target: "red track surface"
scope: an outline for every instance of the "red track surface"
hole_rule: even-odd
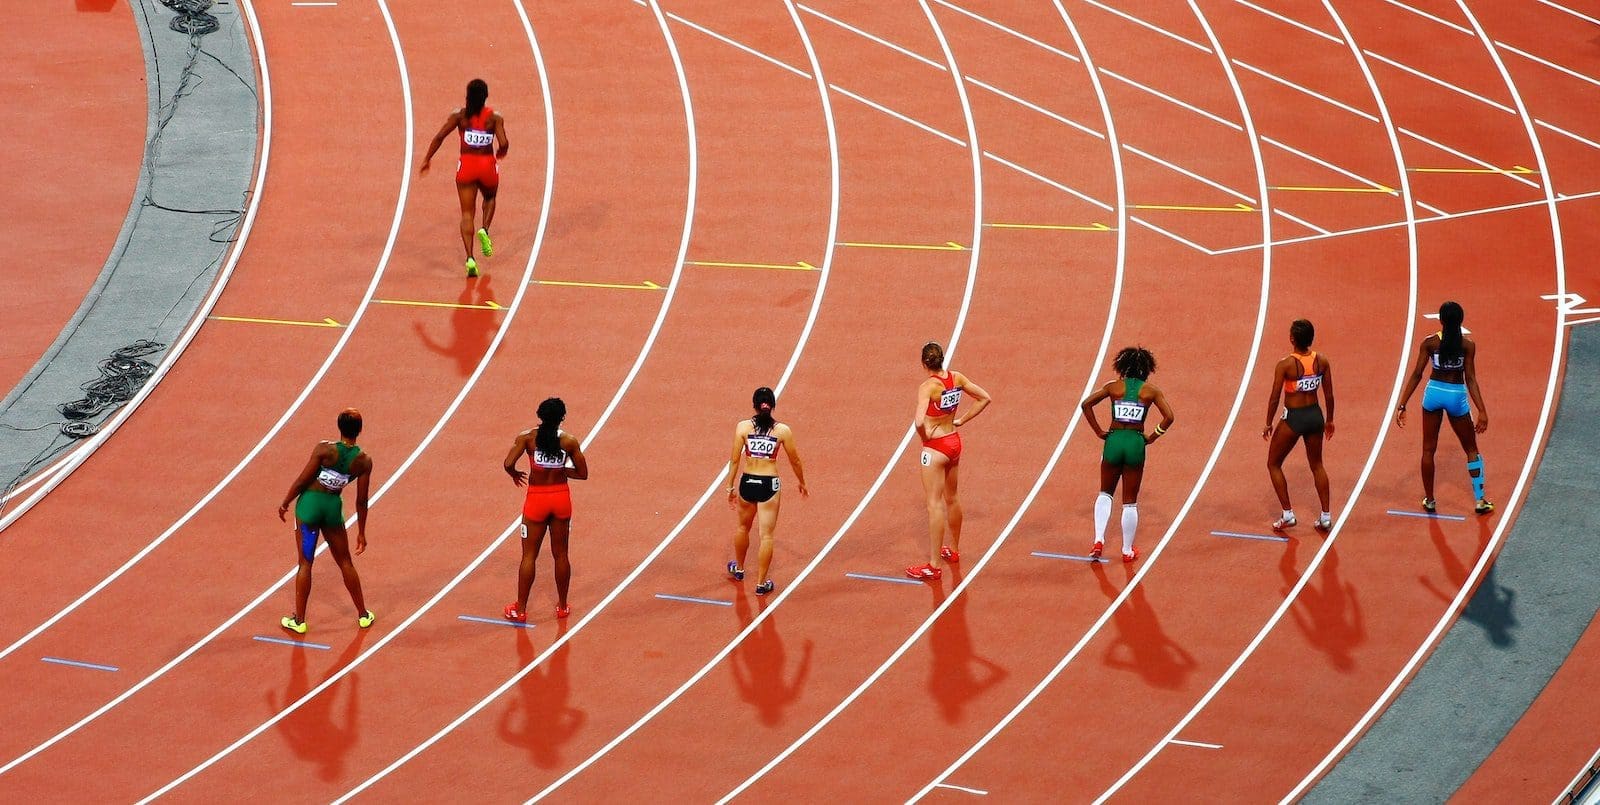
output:
[[[1408,228],[1303,238],[1406,220],[1402,194],[1289,191],[1261,187],[1403,187],[1401,168],[1465,168],[1538,164],[1521,120],[1367,56],[1401,151],[1350,48],[1233,3],[1174,3],[1118,5],[1193,45],[1088,4],[1065,5],[1098,75],[1060,55],[1080,50],[1054,6],[963,5],[1036,41],[1034,45],[945,5],[876,7],[831,3],[798,14],[828,85],[836,153],[816,83],[695,30],[693,22],[809,74],[807,45],[783,6],[674,2],[665,37],[650,8],[618,3],[527,8],[550,83],[556,152],[550,218],[533,276],[545,280],[668,286],[666,290],[536,286],[513,311],[371,306],[302,405],[292,406],[339,331],[214,322],[118,437],[7,533],[0,634],[15,641],[92,587],[196,505],[287,411],[290,419],[249,465],[128,573],[2,660],[6,682],[35,696],[1,704],[0,765],[71,727],[59,742],[0,776],[0,796],[136,799],[215,759],[174,793],[197,802],[248,796],[327,801],[370,781],[375,798],[505,799],[529,797],[594,758],[557,792],[566,798],[716,799],[751,779],[757,798],[905,799],[938,780],[1015,799],[1089,799],[1108,789],[1183,720],[1181,738],[1225,747],[1164,746],[1121,790],[1128,797],[1278,798],[1295,787],[1380,698],[1442,616],[1501,521],[1431,522],[1386,515],[1415,501],[1416,431],[1385,427],[1393,387],[1443,297],[1466,305],[1494,420],[1481,444],[1504,513],[1527,455],[1537,452],[1554,335],[1555,253],[1543,190],[1505,175],[1407,172],[1411,197],[1450,212],[1527,205]],[[470,74],[486,77],[513,136],[490,276],[460,285],[445,165],[401,198],[405,95],[381,7],[258,8],[277,100],[271,169],[256,230],[218,313],[349,322],[377,270],[376,299],[511,303],[539,224],[545,138],[539,69],[512,0],[484,5],[471,20],[410,0],[390,3],[421,146]],[[270,518],[274,497],[340,406],[361,405],[386,495],[373,506],[373,548],[358,561],[379,626],[356,634],[335,575],[322,568],[308,620],[326,652],[259,643],[288,599],[289,539]],[[540,397],[565,397],[572,430],[589,435],[594,479],[577,486],[572,623],[550,622],[548,564],[542,565],[531,631],[458,620],[494,614],[513,589],[515,546],[502,543],[518,500],[495,464]],[[1294,317],[1311,316],[1337,371],[1338,429],[1327,454],[1341,526],[1327,540],[1302,526],[1287,544],[1211,537],[1212,529],[1262,533],[1274,507],[1261,466],[1262,379]],[[1080,390],[1105,378],[1102,341],[1152,347],[1181,424],[1154,449],[1142,498],[1141,564],[1080,565],[1030,555],[1086,549],[1098,445],[1072,414]],[[846,572],[893,576],[924,549],[914,452],[898,450],[919,342],[960,338],[954,364],[996,393],[997,406],[967,433],[963,568],[929,589],[845,577]],[[786,496],[771,599],[719,579],[731,516],[708,492],[750,388],[774,383],[798,355],[779,413],[797,429],[814,496]],[[1345,16],[1357,45],[1511,107],[1512,95],[1478,39],[1396,7]],[[1532,116],[1594,139],[1593,86],[1502,51]],[[1484,14],[1489,36],[1581,70],[1584,37],[1557,30],[1543,7]],[[1540,127],[1548,180],[1560,194],[1600,190],[1591,147]],[[1464,793],[1508,791],[1536,730],[1563,705],[1543,699]],[[368,148],[327,148],[328,86],[362,84]],[[1567,254],[1593,252],[1593,200],[1561,203]],[[1453,446],[1440,448],[1441,506],[1461,512],[1470,500]],[[1538,779],[1566,781],[1593,749],[1576,744],[1545,755]],[[1336,37],[1322,6],[1298,1],[1272,8]],[[946,778],[944,771],[1036,689],[1039,695]],[[1315,507],[1304,468],[1291,458],[1291,485],[1302,516]],[[688,261],[826,266],[825,272],[674,265]],[[116,664],[116,674],[41,664],[40,655]],[[992,87],[1101,133],[1115,125],[1109,142],[1006,98]],[[965,246],[937,251],[829,246],[839,242]],[[83,756],[141,756],[84,777]],[[1371,120],[1308,96],[1261,70],[1363,111]],[[78,728],[77,721],[147,678],[150,684]],[[863,98],[957,139],[959,145],[871,108]],[[1573,670],[1559,675],[1547,698],[1584,685]],[[973,227],[977,222],[1078,226],[1086,230]],[[656,592],[723,600],[728,608],[660,599]],[[963,75],[971,129],[942,47]],[[1427,12],[1467,26],[1454,5],[1433,2]],[[459,43],[473,36],[486,45],[464,66]],[[676,49],[692,108],[692,134],[674,63]],[[1591,271],[1567,288],[1600,297]]]
[[[8,394],[58,336],[99,274],[122,226],[139,174],[146,123],[146,86],[138,32],[127,4],[114,4],[106,11],[91,11],[63,3],[49,3],[12,16],[1,35],[8,57],[0,93],[7,101],[0,110],[0,125],[8,134],[6,178],[0,188],[0,258],[7,267],[0,278],[0,395]]]

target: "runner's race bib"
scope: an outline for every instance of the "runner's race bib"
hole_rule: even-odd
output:
[[[962,390],[959,388],[953,388],[943,392],[939,399],[938,407],[944,411],[953,411],[958,408],[962,398]]]
[[[1145,405],[1135,401],[1119,400],[1113,402],[1113,419],[1119,423],[1134,424],[1141,424],[1144,420],[1147,409]]]
[[[494,141],[493,134],[489,132],[475,129],[469,129],[464,132],[464,141],[468,146],[484,148],[491,146]]]

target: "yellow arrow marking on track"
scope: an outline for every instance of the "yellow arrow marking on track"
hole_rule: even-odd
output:
[[[647,290],[663,290],[664,286],[658,285],[650,281],[645,281],[640,284],[608,283],[573,281],[531,280],[535,284],[554,286],[612,289]]]
[[[266,318],[244,317],[212,315],[207,317],[211,320],[296,326],[334,328],[339,328],[345,326],[331,318],[325,318],[320,321],[310,321],[288,320]]]
[[[1182,205],[1160,205],[1142,204],[1134,205],[1135,209],[1160,210],[1191,211],[1238,212],[1253,212],[1258,211],[1253,207],[1243,203],[1237,203],[1230,207]]]
[[[381,304],[409,306],[467,309],[498,310],[504,310],[504,307],[492,301],[487,301],[482,304],[452,303],[405,300],[388,300],[380,299],[375,301]]]
[[[792,264],[745,263],[737,262],[702,261],[685,261],[686,265],[706,267],[759,269],[810,271],[818,270],[816,267],[804,261],[798,261]]]
[[[1508,169],[1502,168],[1408,168],[1408,172],[1431,173],[1482,174],[1494,174],[1517,175],[1533,174],[1538,172],[1520,165]]]
[[[948,241],[941,245],[876,243],[866,242],[838,242],[837,246],[844,247],[873,248],[911,250],[966,251],[967,247],[952,241]]]
[[[1060,225],[1038,224],[996,223],[985,224],[986,227],[1009,229],[1083,231],[1104,232],[1113,231],[1111,227],[1097,222],[1090,225]]]
[[[1393,188],[1381,184],[1376,187],[1333,187],[1311,186],[1276,186],[1269,189],[1280,191],[1320,192],[1349,193],[1377,193],[1394,195],[1398,192]]]

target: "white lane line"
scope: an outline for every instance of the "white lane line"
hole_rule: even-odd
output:
[[[1233,64],[1256,75],[1317,99],[1374,123],[1380,122],[1377,117],[1369,113],[1298,84],[1269,71],[1254,66],[1234,58]]]
[[[1278,215],[1302,226],[1325,235],[1331,235],[1332,231],[1301,218],[1286,212],[1280,208],[1273,211]]]
[[[926,65],[942,71],[948,70],[945,65],[914,52],[908,49],[802,4],[798,6],[801,11],[881,45]]]
[[[985,90],[1071,127],[1079,131],[1090,135],[1098,139],[1105,140],[1104,134],[1090,127],[1080,123],[970,76],[964,76],[966,81]]]
[[[1078,56],[1069,52],[1062,50],[1008,27],[988,18],[944,0],[931,0],[936,4],[971,18],[1046,51],[1075,62],[1081,61]]]
[[[682,532],[720,488],[722,474],[720,470],[712,479],[699,499],[652,551],[586,615],[519,671],[427,739],[340,797],[336,802],[343,803],[365,790],[442,739],[512,688],[580,632],[629,587]],[[840,203],[838,146],[831,104],[825,91],[821,68],[807,41],[808,56],[819,91],[829,140],[830,162],[830,208],[826,247],[817,287],[808,316],[775,389],[780,398],[792,377],[817,320],[831,272]],[[672,60],[684,107],[689,137],[690,176],[697,177],[697,151],[693,110],[686,76],[677,47],[658,5],[653,3],[648,6],[657,17],[658,25]],[[688,243],[696,193],[696,180],[692,178],[683,236],[676,270],[681,270]],[[519,525],[514,520],[489,547],[463,571],[461,578],[481,564]],[[648,344],[629,376],[630,381],[637,372],[648,349]],[[664,320],[664,310],[652,331],[651,342]]]
[[[1068,194],[1108,212],[1113,210],[1112,205],[1108,204],[1071,187],[1044,176],[1032,170],[987,151],[984,151],[985,157],[1015,171]]]
[[[254,46],[260,83],[261,124],[262,136],[257,167],[242,221],[233,245],[208,294],[196,310],[190,323],[171,346],[143,386],[105,422],[100,425],[96,434],[59,459],[54,465],[0,498],[0,533],[9,527],[63,481],[107,441],[110,437],[155,390],[189,345],[207,319],[227,286],[248,242],[264,193],[273,133],[274,111],[271,81],[259,27],[250,0],[240,0]],[[14,497],[22,494],[24,489],[42,483],[41,487],[14,507],[9,505]]]
[[[1404,127],[1396,127],[1400,133],[1464,160],[1484,168],[1497,169],[1501,167],[1451,147]],[[1539,184],[1523,176],[1501,170],[1500,174],[1518,182],[1537,189]]]
[[[1435,206],[1426,203],[1419,200],[1415,202],[1417,206],[1430,212],[1437,216],[1449,217],[1451,214]]]
[[[1156,755],[1188,726],[1232,678],[1293,605],[1335,543],[1353,512],[1380,455],[1392,422],[1387,416],[1383,416],[1367,460],[1341,513],[1317,552],[1281,603],[1242,652],[1177,724],[1138,761],[1096,799],[1096,805],[1106,802],[1152,761]],[[1323,0],[1324,6],[1338,28],[1370,89],[1390,143],[1408,223],[1408,311],[1415,310],[1418,284],[1418,242],[1409,177],[1405,171],[1405,161],[1398,134],[1386,100],[1351,33],[1329,0]],[[1414,333],[1415,317],[1408,315],[1397,355],[1395,375],[1386,412],[1394,407],[1406,370]]]
[[[730,38],[673,13],[668,12],[666,16],[670,19],[731,46],[790,72],[806,80],[810,80],[811,76],[803,70],[792,66],[774,57],[738,42]]]
[[[401,185],[387,240],[372,279],[350,323],[344,330],[338,343],[300,394],[269,432],[232,471],[176,523],[93,589],[0,653],[0,657],[6,656],[75,609],[150,553],[217,495],[265,446],[287,422],[316,386],[346,344],[362,318],[387,267],[403,216],[409,189],[413,142],[413,121],[410,91],[399,41],[391,25],[389,32],[399,68],[404,106],[406,146],[401,167]],[[69,736],[130,697],[213,639],[245,613],[247,608],[135,685],[50,738],[0,767],[1,775]],[[264,53],[259,27],[249,0],[245,0],[243,6],[254,30],[258,53]],[[293,576],[293,571],[279,583]],[[252,606],[264,599],[266,592]],[[263,167],[266,160],[263,148]]]
[[[1224,748],[1221,744],[1217,744],[1176,739],[1172,739],[1167,742],[1170,744],[1217,750]]]
[[[1212,249],[1178,235],[1138,216],[1130,215],[1129,220],[1166,237],[1210,256],[1216,256],[1222,252]]]
[[[1207,185],[1219,191],[1252,205],[1257,205],[1256,199],[1221,183],[1196,173],[1128,144],[1123,144],[1124,149],[1145,159]]]
[[[1600,18],[1595,18],[1549,0],[1535,0],[1537,2],[1595,25],[1600,26]]]
[[[1600,143],[1554,125],[1543,120],[1535,120],[1538,125],[1596,149],[1600,149]]]
[[[1600,86],[1600,80],[1578,72],[1502,42],[1496,41],[1495,45],[1502,49],[1577,79],[1595,86]]]
[[[1243,406],[1259,355],[1268,307],[1271,278],[1271,217],[1261,215],[1264,244],[1257,316],[1250,348],[1228,417],[1196,482],[1166,531],[1135,574],[1090,627],[1046,675],[1005,715],[979,739],[910,799],[912,803],[919,801],[947,779],[987,745],[1040,696],[1113,617],[1154,566],[1197,500],[1218,462]],[[1236,75],[1229,68],[1219,49],[1218,54],[1236,97],[1249,138],[1258,173],[1257,180],[1265,211],[1270,212],[1264,163],[1257,134]],[[1060,0],[1053,0],[1058,14],[1077,39],[1077,29]],[[1118,227],[1119,235],[1127,230],[1123,221]],[[1204,22],[1197,8],[1191,4],[1191,10]],[[1208,35],[1216,42],[1209,26],[1205,26]],[[1088,51],[1084,48],[1085,62],[1089,64]],[[1106,103],[1104,93],[1099,92],[1102,104]],[[1125,196],[1121,208],[1126,213]],[[1109,123],[1110,111],[1105,111]]]
[[[1496,549],[1506,530],[1514,519],[1512,515],[1532,476],[1553,414],[1565,345],[1565,332],[1561,313],[1554,316],[1554,341],[1545,397],[1520,475],[1489,540],[1449,606],[1445,608],[1433,628],[1391,682],[1351,729],[1294,788],[1282,802],[1292,801],[1305,792],[1386,706],[1460,612],[1466,598],[1497,553]],[[1521,92],[1479,20],[1463,0],[1457,0],[1457,6],[1461,9],[1501,75],[1523,125],[1544,183],[1544,201],[1550,220],[1558,295],[1567,293],[1564,242],[1561,221],[1549,168],[1534,121],[1526,106]]]
[[[1339,38],[1298,20],[1279,14],[1247,0],[1234,0],[1237,4],[1242,5],[1257,12],[1337,44],[1344,45],[1343,41]]]
[[[922,123],[907,116],[834,84],[829,84],[832,90],[854,100],[917,127],[927,132],[935,135],[965,149],[966,143],[955,137],[926,124]]]
[[[1105,11],[1195,49],[1208,53],[1213,53],[1210,48],[1138,17],[1100,3],[1096,0],[1084,0],[1087,4]]]
[[[1322,159],[1274,138],[1263,135],[1262,142],[1338,173],[1374,189],[1386,189],[1389,196],[1398,196],[1398,191],[1389,186],[1370,179],[1329,161]]]
[[[935,787],[946,788],[980,796],[986,796],[989,791],[945,783],[941,783]]]
[[[978,577],[1014,531],[1052,474],[1072,435],[1078,428],[1081,411],[1074,409],[1051,454],[1028,493],[995,540],[966,575],[925,620],[870,674],[849,694],[798,738],[720,799],[718,805],[726,805],[779,765],[829,724],[873,685],[921,639]],[[1090,55],[1072,22],[1057,2],[1057,8],[1082,55],[1082,60],[1099,103],[1106,131],[1117,191],[1117,252],[1112,291],[1101,341],[1084,385],[1084,395],[1093,389],[1109,349],[1120,305],[1127,260],[1127,218],[1129,209],[1120,142],[1107,98]],[[955,75],[961,74],[953,55],[945,44],[946,56]],[[929,16],[944,46],[944,39],[930,11]],[[969,129],[976,140],[975,124],[969,116]],[[942,784],[946,773],[929,788]]]
[[[1105,68],[1100,68],[1100,72],[1119,81],[1170,103],[1186,109],[1236,131],[1243,132],[1243,127],[1237,123],[1210,112],[1135,80]]]
[[[1382,0],[1387,3],[1410,13],[1427,19],[1446,27],[1467,35],[1472,35],[1472,30],[1438,16],[1396,0]]]
[[[1515,110],[1510,107],[1422,71],[1370,50],[1364,50],[1365,55],[1419,78],[1509,114],[1516,114]]]
[[[899,444],[864,497],[837,530],[783,591],[714,656],[704,663],[698,671],[626,729],[561,777],[531,797],[528,804],[540,801],[614,749],[674,702],[717,666],[782,606],[828,556],[874,498],[910,443],[915,431],[908,427]],[[964,331],[977,279],[983,232],[983,195],[982,164],[973,114],[960,71],[943,33],[925,0],[918,0],[947,60],[962,109],[970,147],[973,188],[973,221],[969,263],[962,300],[946,349],[947,357],[954,355]],[[814,69],[820,72],[809,36],[789,0],[784,1],[805,44]]]

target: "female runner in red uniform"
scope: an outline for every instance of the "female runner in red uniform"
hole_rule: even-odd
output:
[[[516,601],[504,607],[504,618],[517,622],[526,622],[527,601],[536,573],[536,563],[547,529],[550,533],[558,599],[555,616],[564,619],[571,613],[567,598],[571,574],[567,545],[573,508],[567,479],[588,479],[588,469],[580,438],[559,428],[567,409],[560,398],[547,398],[537,408],[539,427],[518,433],[503,463],[506,472],[517,486],[527,485],[521,530],[521,556]],[[525,454],[530,458],[530,471],[517,470],[517,461]]]
[[[1333,438],[1335,404],[1331,365],[1326,357],[1311,350],[1315,330],[1311,322],[1300,319],[1291,323],[1290,336],[1293,351],[1278,362],[1274,369],[1267,413],[1267,423],[1261,435],[1269,442],[1267,466],[1277,496],[1282,507],[1282,516],[1271,525],[1275,531],[1297,525],[1281,465],[1297,440],[1304,438],[1306,453],[1322,509],[1314,527],[1325,532],[1332,528],[1329,483],[1322,459],[1323,440]],[[1320,389],[1327,402],[1326,418],[1318,404],[1317,393]],[[1281,397],[1284,408],[1282,420],[1274,427]]]
[[[908,567],[905,572],[909,577],[922,580],[939,580],[943,573],[934,563],[941,557],[951,563],[959,562],[959,541],[963,513],[957,499],[958,471],[962,445],[957,429],[983,411],[993,401],[988,393],[964,375],[944,367],[944,350],[937,342],[929,342],[922,347],[921,362],[928,376],[918,388],[914,423],[923,446],[920,454],[921,478],[927,502],[930,554],[927,564]],[[955,416],[964,394],[969,394],[977,401],[962,417]],[[943,539],[948,529],[948,543]]]
[[[751,526],[759,518],[758,584],[755,592],[760,596],[772,592],[775,586],[769,574],[781,497],[776,458],[781,445],[795,474],[799,492],[803,498],[810,495],[804,480],[803,465],[796,451],[793,433],[789,426],[774,419],[775,394],[770,388],[760,387],[753,393],[752,404],[756,412],[752,418],[738,422],[726,482],[729,505],[736,507],[738,518],[734,539],[735,560],[728,563],[727,572],[731,578],[742,581],[745,573],[743,567],[749,547]]]
[[[483,224],[475,232],[483,257],[493,256],[493,246],[488,231],[494,216],[498,184],[497,159],[505,157],[510,147],[502,117],[485,105],[488,94],[487,83],[480,79],[474,79],[467,85],[465,106],[451,114],[433,139],[422,162],[419,173],[424,176],[428,175],[431,159],[452,131],[458,132],[460,139],[460,153],[456,182],[461,210],[460,235],[466,254],[465,268],[468,277],[478,277],[479,271],[473,254],[474,222],[477,195],[481,193],[483,200]]]

